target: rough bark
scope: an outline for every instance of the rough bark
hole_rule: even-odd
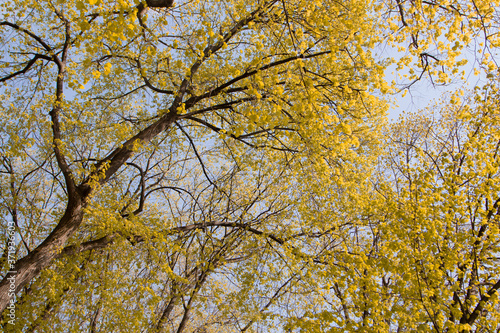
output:
[[[13,270],[12,268],[0,283],[0,312],[3,312],[10,302],[9,294],[13,292],[11,288],[11,281],[13,281],[12,285],[15,286],[15,293],[17,293],[34,278],[39,274],[41,270],[49,266],[53,260],[58,256],[65,243],[78,228],[83,220],[83,212],[84,204],[81,199],[77,199],[69,201],[64,214],[56,227],[52,232],[35,250],[16,262]]]

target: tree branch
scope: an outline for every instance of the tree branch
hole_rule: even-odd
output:
[[[35,56],[27,62],[26,66],[22,69],[6,76],[2,78],[0,78],[0,82],[4,82],[19,75],[23,74],[29,71],[34,64],[35,64],[38,59],[42,59],[50,61],[53,59],[49,57],[44,55],[39,54],[35,54]]]

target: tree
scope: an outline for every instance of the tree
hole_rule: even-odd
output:
[[[5,259],[0,301],[3,310],[9,303],[10,280],[15,283],[17,313],[30,319],[16,324],[17,330],[74,329],[105,330],[125,328],[117,316],[125,316],[128,329],[175,327],[178,332],[198,323],[193,304],[212,312],[215,320],[198,325],[230,325],[249,327],[257,318],[243,311],[241,317],[231,319],[227,309],[220,309],[221,300],[232,297],[229,290],[218,299],[202,294],[205,290],[220,290],[225,268],[239,269],[261,255],[276,259],[279,253],[269,254],[276,245],[289,252],[288,240],[306,237],[315,226],[301,226],[287,207],[300,201],[304,189],[294,188],[298,176],[326,185],[332,182],[328,174],[321,174],[328,164],[356,164],[374,135],[369,131],[385,107],[369,93],[381,83],[370,79],[381,75],[382,67],[373,61],[369,49],[376,37],[355,35],[375,24],[367,6],[356,2],[341,4],[268,1],[231,3],[226,1],[188,2],[157,9],[147,9],[147,4],[93,1],[57,2],[36,2],[27,14],[24,2],[3,3],[2,38],[3,47],[2,188],[2,224],[16,226],[15,266]],[[280,295],[281,287],[271,279],[268,283]],[[262,274],[277,275],[278,271],[268,268]],[[241,277],[235,288],[248,282]]]
[[[460,94],[453,94],[438,116],[431,112],[406,118],[391,131],[392,143],[388,160],[393,179],[392,192],[384,191],[391,207],[387,213],[390,218],[381,228],[380,248],[382,252],[393,253],[383,255],[393,263],[385,268],[392,281],[385,286],[388,294],[401,295],[401,299],[392,298],[395,315],[402,309],[404,314],[395,322],[407,329],[433,330],[443,332],[496,331],[500,321],[499,314],[498,291],[500,287],[498,258],[500,210],[499,183],[499,128],[498,86],[494,81],[482,88],[478,88],[470,98],[460,98]]]
[[[4,228],[17,232],[3,235],[4,250],[0,294],[4,331],[237,331],[282,329],[312,331],[409,327],[402,310],[391,316],[380,306],[377,289],[401,291],[405,284],[387,282],[388,275],[404,272],[398,264],[386,266],[385,257],[398,258],[399,251],[380,251],[378,246],[401,241],[395,230],[409,222],[397,216],[398,203],[408,199],[393,186],[401,177],[395,172],[392,183],[380,180],[374,170],[389,145],[381,138],[387,104],[380,96],[392,90],[382,78],[389,60],[374,57],[379,43],[408,47],[408,54],[397,64],[409,72],[406,87],[426,77],[444,85],[461,69],[460,50],[482,43],[488,55],[496,44],[495,4],[422,2],[306,1],[146,1],[39,1],[29,6],[20,1],[3,2],[1,28],[2,52],[1,183],[2,197],[0,214]],[[7,307],[13,299],[18,320],[10,325]],[[496,66],[484,56],[479,64],[492,70]],[[442,37],[440,31],[452,23],[455,28]]]
[[[386,149],[371,180],[371,190],[356,201],[358,219],[344,220],[332,234],[334,239],[322,256],[323,266],[312,273],[318,281],[317,286],[307,298],[325,297],[325,302],[314,304],[298,315],[289,317],[287,326],[291,331],[318,332],[356,331],[497,332],[500,322],[499,281],[500,207],[499,187],[500,167],[500,129],[498,81],[491,81],[464,98],[459,91],[444,98],[441,103],[415,114],[407,114],[389,128],[386,138]],[[352,237],[342,237],[342,228],[349,228]]]

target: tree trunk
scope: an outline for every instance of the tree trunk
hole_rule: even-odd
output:
[[[39,274],[41,270],[47,267],[51,264],[52,260],[56,258],[71,235],[75,232],[82,222],[84,202],[79,198],[69,201],[64,214],[56,227],[52,232],[37,248],[21,259],[17,261],[13,269],[11,269],[0,283],[0,314],[4,311],[9,304],[13,293],[17,293],[34,278]]]

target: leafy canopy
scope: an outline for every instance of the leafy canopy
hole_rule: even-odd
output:
[[[324,0],[214,1],[38,1],[34,3],[12,0],[1,3],[0,122],[1,191],[0,220],[4,229],[15,228],[15,244],[9,248],[9,233],[0,236],[4,249],[0,295],[4,331],[163,331],[167,332],[298,331],[309,332],[431,330],[443,331],[490,330],[497,326],[498,253],[498,88],[494,80],[462,102],[458,93],[439,105],[440,115],[413,115],[387,129],[385,118],[390,94],[426,78],[439,85],[464,78],[465,51],[477,48],[475,70],[496,78],[494,56],[498,40],[496,3],[471,1],[330,1]],[[16,321],[10,324],[7,307],[13,297],[8,287],[14,276]],[[403,82],[385,82],[384,74],[394,63]],[[378,56],[384,46],[400,50],[395,60]]]

